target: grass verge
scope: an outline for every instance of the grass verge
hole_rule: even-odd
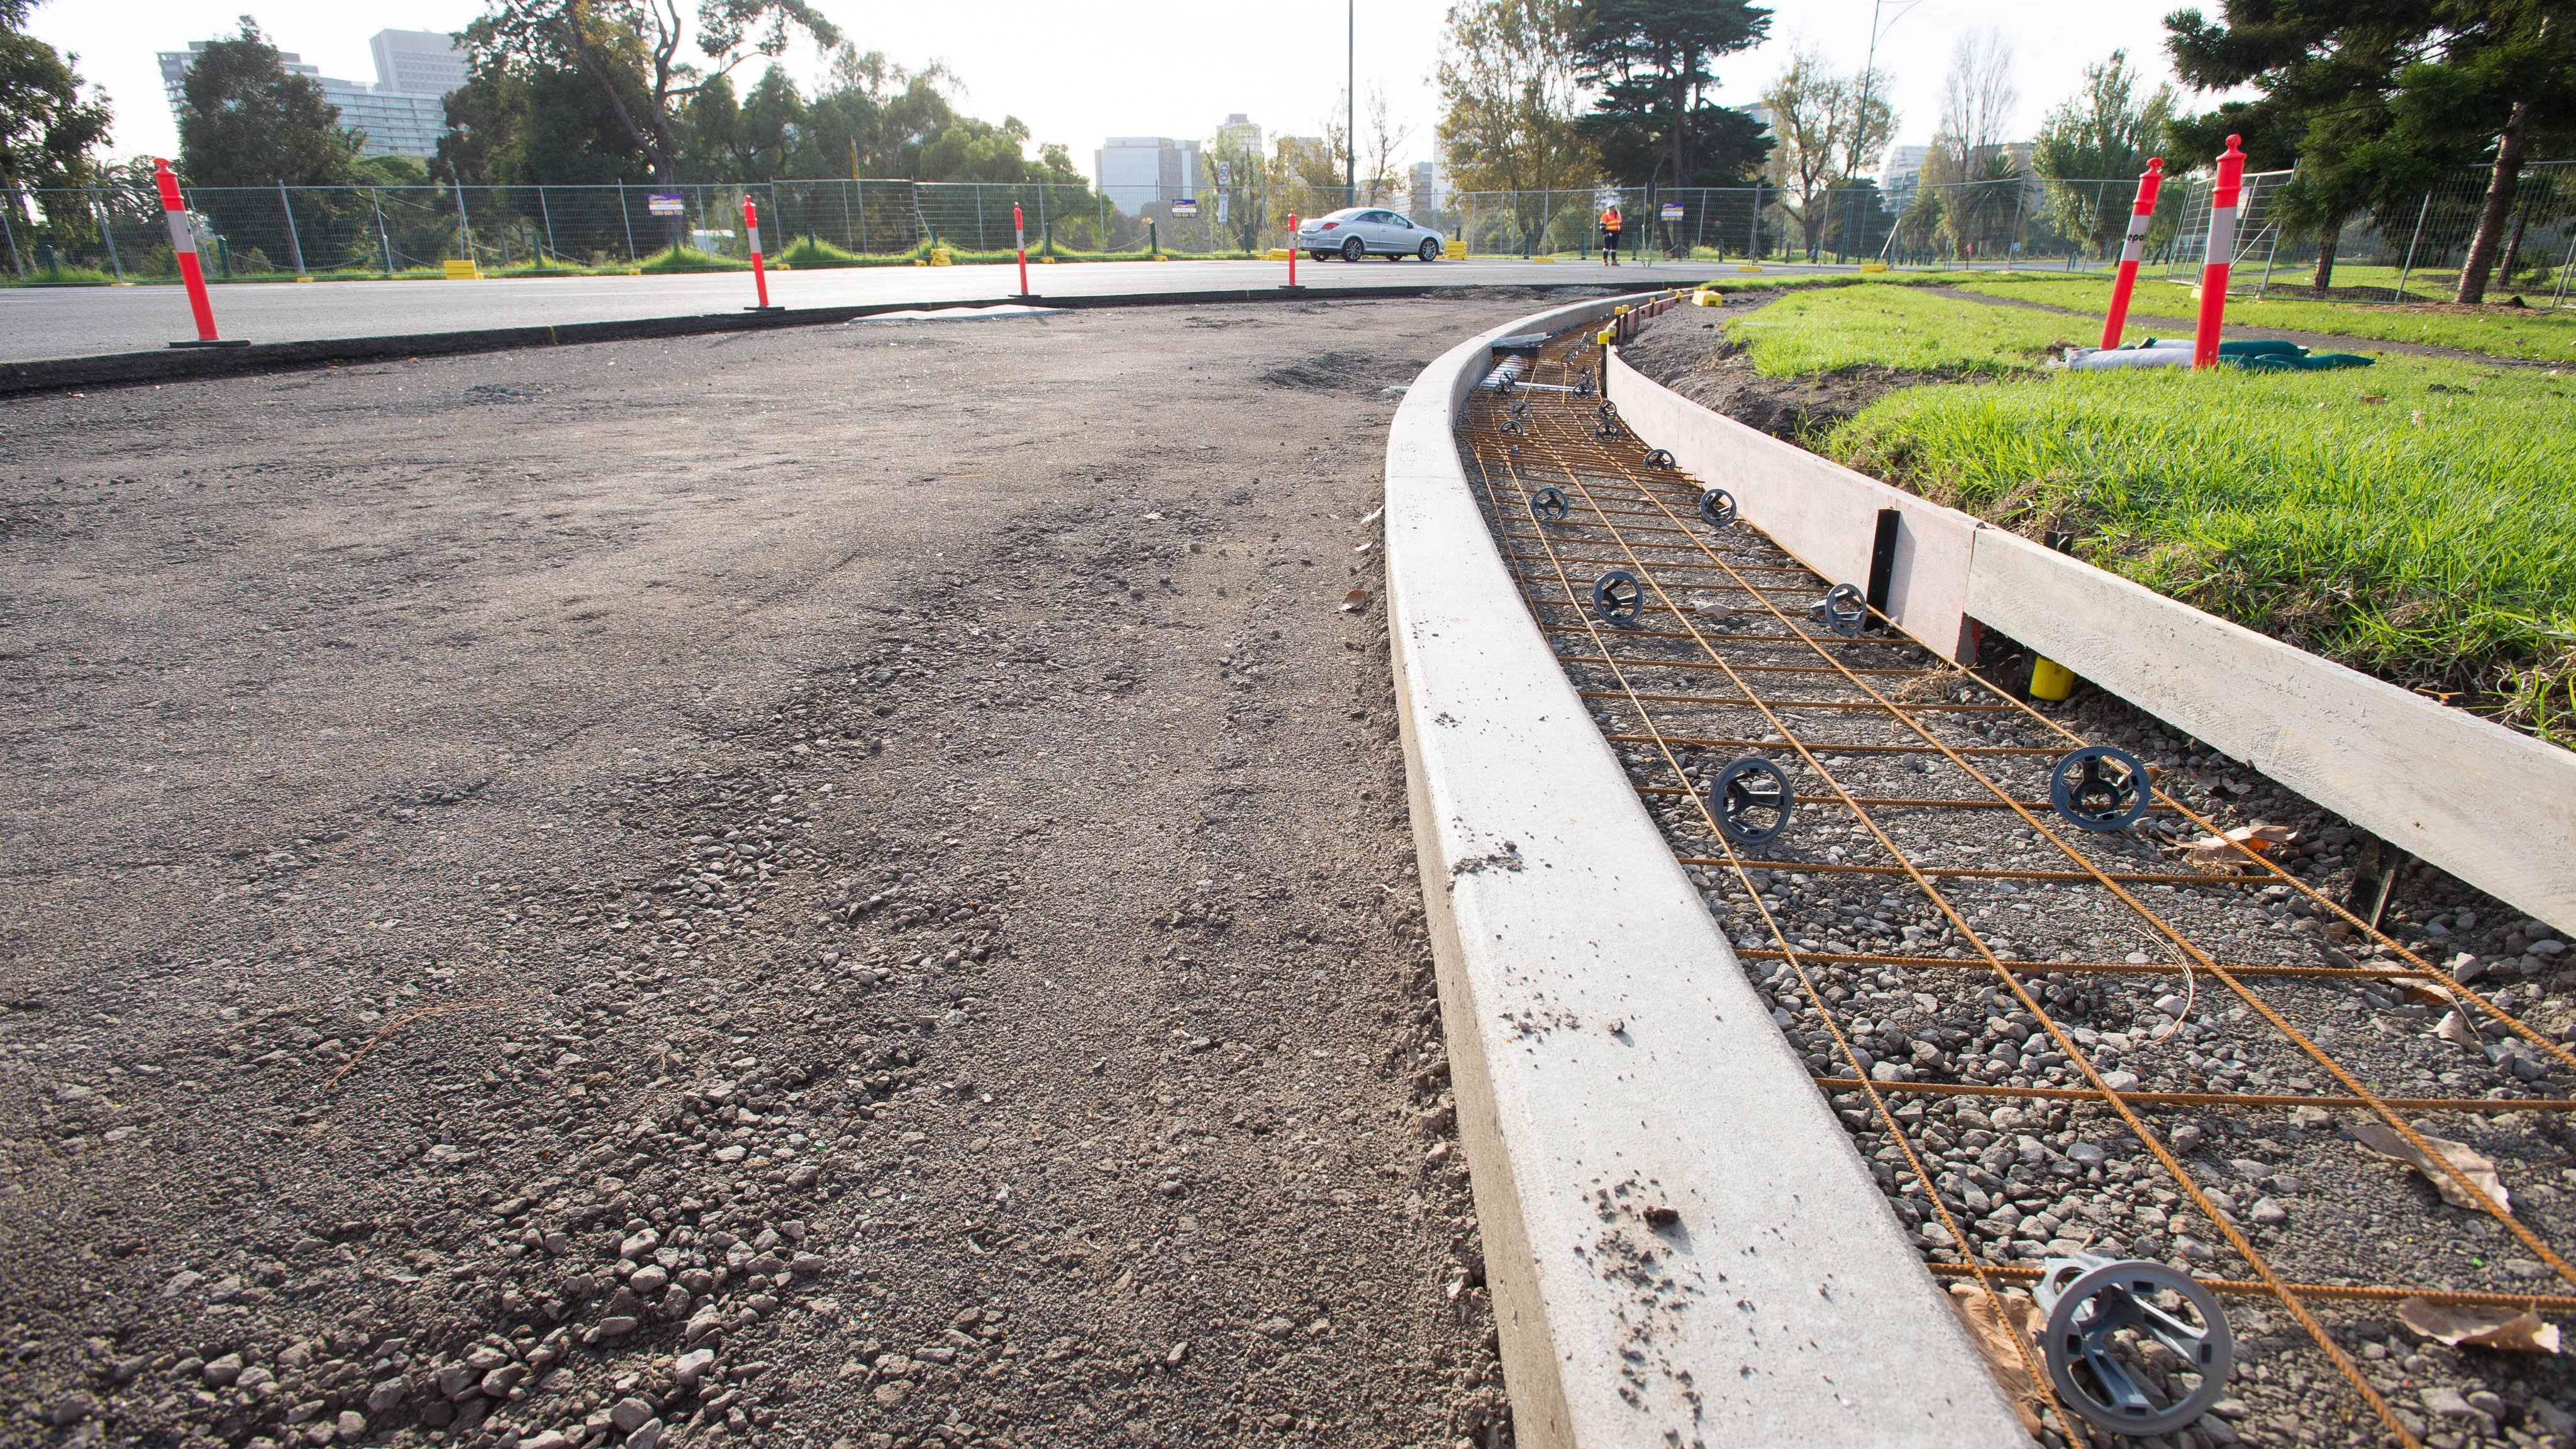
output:
[[[2443,346],[2528,361],[2576,363],[2576,312],[2502,307],[2457,308],[2446,304],[2396,305],[2306,300],[2274,296],[2261,301],[2231,296],[2225,318],[2230,325],[2322,333],[2363,339]],[[1959,283],[1962,289],[1993,296],[2077,309],[2098,318],[2107,311],[2113,284],[2108,278],[2085,276],[2050,277],[1980,278]],[[2166,282],[2142,278],[2138,283],[2124,340],[2171,334],[2172,326],[2138,322],[2136,317],[2187,318],[2196,314],[2189,289]]]
[[[2437,693],[2564,746],[2576,746],[2576,500],[2563,481],[2576,471],[2576,422],[2565,377],[2442,359],[2390,357],[2365,373],[2306,374],[2166,371],[2070,373],[1976,385],[1911,388],[1882,400],[1816,443],[1853,466],[2028,535],[2055,528],[2079,535],[2078,555],[2167,595],[2402,685]]]
[[[1757,312],[1725,323],[1725,337],[1748,350],[1758,374],[1778,378],[1803,376],[1868,365],[1954,377],[1997,376],[2033,368],[2053,347],[2082,342],[2083,327],[2073,319],[2025,309],[2000,309],[1914,290],[1938,273],[1890,285],[1874,277],[1861,284],[1791,290]]]

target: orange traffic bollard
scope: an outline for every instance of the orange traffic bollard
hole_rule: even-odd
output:
[[[177,261],[199,336],[193,341],[175,341],[167,345],[175,347],[218,347],[247,345],[240,341],[228,341],[219,337],[199,256],[193,225],[189,222],[176,178],[165,159],[154,158],[155,179]]]
[[[2114,290],[2104,327],[2102,347],[2108,350],[2120,346],[2146,236],[2150,226],[2162,178],[2163,163],[2159,157],[2149,161],[2146,171],[2141,175],[2117,270]]]
[[[2246,159],[2239,146],[2240,136],[2229,135],[2226,149],[2219,160],[2203,267],[2192,363],[2195,370],[2215,365],[2218,359],[2229,275]]]
[[[745,309],[758,311],[785,310],[770,304],[766,286],[764,262],[754,201],[746,194],[743,205],[744,223],[758,299],[757,305]]]

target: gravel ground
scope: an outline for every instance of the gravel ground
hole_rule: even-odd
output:
[[[1810,804],[1776,843],[1693,874],[1783,1027],[1821,1077],[1875,1076],[1950,1215],[1945,1225],[1864,1092],[1844,1090],[1832,1099],[1928,1261],[1957,1262],[1953,1223],[1986,1263],[2025,1266],[2072,1252],[2155,1258],[2204,1276],[2250,1279],[2252,1272],[2106,1105],[1903,1092],[1906,1082],[2080,1088],[2082,1075],[1923,892],[1902,877],[1798,868],[1888,861],[1846,809]],[[2546,1294],[2570,1289],[2487,1214],[2446,1206],[2425,1179],[2361,1150],[2349,1130],[2376,1120],[2356,1109],[2143,1106],[2139,1116],[2186,1164],[2207,1198],[2288,1281]],[[2096,884],[1937,877],[1939,891],[2002,959],[2033,963],[2023,980],[2048,1014],[2121,1091],[2328,1095],[2345,1089],[2214,978],[2045,969],[2053,963],[2151,966],[2181,959],[2140,917]],[[2514,1099],[2565,1098],[2576,1074],[2527,1043],[2373,976],[2249,979],[2257,995],[2381,1096],[2499,1099],[2483,1110],[2412,1114],[2424,1131],[2462,1142],[2495,1161],[2520,1223],[2555,1250],[2576,1238],[2576,1132],[2562,1112],[2514,1110]],[[1991,798],[1947,759],[1885,749],[1917,738],[1869,711],[1794,715],[1825,773],[1810,768],[1747,708],[1596,700],[1596,718],[1609,736],[1769,739],[1771,745],[1680,747],[1681,779],[1651,739],[1616,744],[1679,855],[1720,856],[1693,790],[1748,752],[1774,759],[1808,802],[1849,794],[1882,800]],[[2443,1347],[2400,1327],[2391,1304],[2311,1304],[2412,1432],[2436,1445],[2576,1443],[2576,1373],[2554,1356]],[[2349,891],[2364,841],[2347,823],[2115,699],[2089,689],[2045,712],[2086,740],[2131,748],[2193,809],[2225,829],[2258,821],[2298,831],[2281,855],[2289,872],[2335,901]],[[2387,933],[2558,1042],[2576,1035],[2576,963],[2557,934],[2436,872],[2405,870],[2386,918]],[[2216,1413],[2164,1443],[2314,1445],[2381,1442],[2385,1433],[2306,1332],[2274,1302],[2229,1300],[2240,1364]],[[2393,967],[2399,960],[2287,883],[2218,884],[2133,886],[2153,910],[2224,966]],[[1605,636],[1620,659],[1691,664],[1708,658],[1672,611],[1649,611],[1639,631],[1591,630],[1564,598],[1544,551],[1615,557],[1618,544],[1577,496],[1575,518],[1539,531],[1511,474],[1493,474],[1491,517],[1521,551],[1561,651],[1584,656]],[[2042,800],[2058,734],[1954,674],[1872,681],[1916,703],[1935,734],[1972,757],[2019,800]],[[1873,806],[1871,815],[1917,864],[1955,869],[2071,869],[2065,854],[2004,811]],[[1589,412],[1560,395],[1532,394],[1533,486],[1599,472]],[[2191,875],[2183,848],[2199,831],[2169,814],[2112,837],[2058,829],[2104,870]],[[1788,636],[1716,573],[1656,572],[1696,629]],[[1864,641],[1830,646],[1856,666],[1887,669],[1938,665],[1913,645]],[[1723,656],[1736,664],[1814,665],[1808,645],[1731,639]],[[1724,693],[1723,677],[1641,669],[1629,675],[1641,691]],[[2011,641],[1991,638],[1979,672],[2010,693],[2029,672]],[[1740,567],[1794,563],[1740,526],[1716,541]],[[1865,697],[1829,678],[1754,679],[1769,697]],[[1813,576],[1760,574],[1794,611],[1825,589]],[[1696,483],[1676,479],[1661,493],[1697,536]],[[1575,662],[1568,671],[1585,689],[1620,690],[1608,669]],[[1608,565],[1567,563],[1580,588]],[[1857,1053],[1846,1058],[1823,1027],[1828,1015]],[[1807,980],[1779,958],[1784,941],[1801,955]],[[1664,515],[1612,514],[1628,531]],[[1639,509],[1633,489],[1603,501]]]
[[[1509,1442],[1474,1219],[1454,1142],[1377,607],[1374,511],[1390,390],[1449,342],[1535,305],[1495,298],[1128,311],[972,323],[884,324],[443,360],[12,402],[0,534],[9,804],[0,1054],[0,1442],[97,1444],[814,1445]]]

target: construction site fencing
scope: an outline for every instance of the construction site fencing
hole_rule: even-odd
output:
[[[771,256],[797,266],[923,259],[935,248],[991,256],[1013,248],[1016,205],[1033,253],[1256,255],[1287,245],[1289,216],[1315,217],[1356,203],[1392,208],[1477,255],[1594,258],[1602,211],[1615,205],[1623,216],[1622,251],[1632,257],[1882,263],[1913,266],[2107,267],[2117,255],[2137,178],[2066,179],[2031,176],[1999,160],[1988,179],[1880,188],[1869,181],[1803,195],[1768,184],[1723,188],[1597,188],[1414,195],[1395,185],[1320,186],[1241,176],[1191,197],[1105,194],[1086,186],[855,179],[683,185],[184,188],[188,217],[212,280],[407,274],[469,261],[481,272],[690,268],[743,262],[742,201],[757,203]],[[2235,260],[2239,291],[2308,284],[2331,247],[2330,295],[2350,300],[2432,300],[2449,296],[2484,202],[2489,173],[2475,168],[2349,216],[2317,218],[2290,172],[2248,173]],[[162,279],[176,276],[167,228],[149,187],[109,186],[10,192],[0,210],[8,278],[36,282]],[[2522,170],[2511,228],[2499,248],[2495,287],[2565,301],[2576,246],[2576,162],[2540,162]],[[2197,275],[2207,230],[2210,180],[2192,175],[2164,188],[2147,241],[2149,267],[2180,279]]]

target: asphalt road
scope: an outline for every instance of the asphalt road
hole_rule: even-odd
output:
[[[753,302],[753,280],[745,273],[629,277],[229,284],[215,287],[212,301],[223,336],[257,342],[284,342],[694,315],[740,308]],[[175,285],[0,289],[0,361],[24,361],[160,349],[171,340],[194,336],[185,297]],[[1747,275],[1735,263],[1644,266],[1478,259],[1459,262],[1298,263],[1298,283],[1316,290],[1441,280],[1464,286],[1563,286],[1607,277],[1626,287]],[[792,308],[888,303],[986,303],[1004,300],[1019,289],[1014,267],[981,265],[945,268],[881,267],[773,273],[772,303]],[[1285,283],[1286,263],[1195,260],[1191,262],[1031,266],[1031,285],[1040,296],[1085,296],[1266,287]],[[1852,270],[1771,264],[1766,273]]]

